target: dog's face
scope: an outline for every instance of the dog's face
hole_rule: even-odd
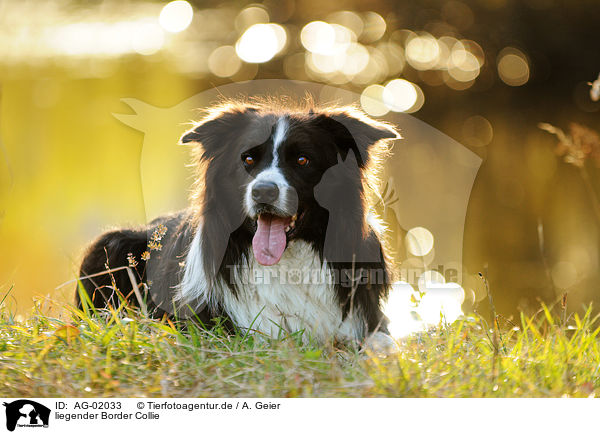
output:
[[[221,248],[214,243],[228,244],[230,235],[249,238],[255,259],[262,265],[273,265],[278,263],[291,239],[301,239],[314,244],[323,241],[330,216],[339,214],[342,209],[362,218],[363,172],[373,153],[373,145],[381,139],[397,137],[397,133],[387,125],[377,123],[342,110],[335,112],[276,112],[254,107],[237,107],[224,109],[183,136],[182,143],[197,142],[201,145],[199,160],[206,163],[204,200],[201,205],[204,231],[208,231],[205,242],[212,245],[213,251]],[[343,161],[344,170],[328,171]],[[352,214],[344,224],[351,226]]]

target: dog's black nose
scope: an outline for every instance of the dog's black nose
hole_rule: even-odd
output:
[[[256,183],[252,188],[252,197],[256,202],[261,203],[272,203],[277,199],[279,194],[279,190],[276,184],[272,182],[266,182],[262,181]]]

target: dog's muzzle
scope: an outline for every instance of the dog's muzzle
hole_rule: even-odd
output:
[[[248,215],[253,218],[257,218],[261,214],[268,213],[284,217],[291,217],[297,213],[298,205],[298,196],[295,190],[282,175],[279,171],[267,170],[259,175],[247,185],[245,196],[245,208]]]

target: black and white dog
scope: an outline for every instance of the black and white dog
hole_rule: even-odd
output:
[[[208,325],[215,317],[224,317],[238,329],[250,329],[269,336],[276,336],[301,330],[319,341],[363,342],[372,332],[386,332],[386,319],[380,308],[391,283],[391,274],[386,257],[381,226],[370,210],[370,201],[380,164],[388,149],[387,142],[400,136],[392,126],[371,119],[355,108],[286,108],[274,101],[248,103],[228,102],[213,108],[203,120],[182,136],[181,143],[193,145],[197,175],[190,208],[179,213],[159,218],[142,228],[108,232],[99,237],[87,251],[81,267],[81,284],[96,307],[116,306],[125,299],[132,305],[146,304],[153,317],[193,317]],[[106,269],[131,267],[103,274]]]

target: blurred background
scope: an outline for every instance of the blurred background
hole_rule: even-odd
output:
[[[74,277],[84,248],[91,239],[110,226],[143,223],[157,212],[184,206],[188,184],[187,149],[174,147],[154,155],[154,164],[140,170],[142,154],[155,146],[173,145],[193,115],[184,101],[201,92],[227,84],[266,79],[289,79],[332,86],[351,92],[367,114],[385,119],[397,113],[420,120],[459,143],[481,159],[465,213],[461,299],[464,311],[489,311],[485,289],[478,273],[486,270],[497,311],[508,317],[538,308],[540,300],[552,303],[567,291],[570,310],[600,299],[599,245],[600,143],[596,130],[600,128],[600,81],[592,88],[600,70],[597,29],[600,6],[595,0],[489,0],[365,1],[265,0],[259,4],[240,1],[43,1],[4,0],[0,2],[0,299],[13,287],[5,302],[17,313],[28,312],[35,294],[70,301],[74,285],[54,289]],[[396,227],[398,222],[388,221],[393,230],[398,262],[426,256],[434,242],[426,228]],[[440,175],[429,165],[432,149],[425,146],[410,162],[426,184]],[[162,209],[152,208],[153,196],[168,198],[174,184],[181,184],[171,201],[160,201]],[[565,131],[561,138],[537,127],[542,121]],[[156,118],[172,127],[145,135]],[[434,214],[443,223],[450,205],[446,202]],[[393,201],[394,191],[382,193]]]

